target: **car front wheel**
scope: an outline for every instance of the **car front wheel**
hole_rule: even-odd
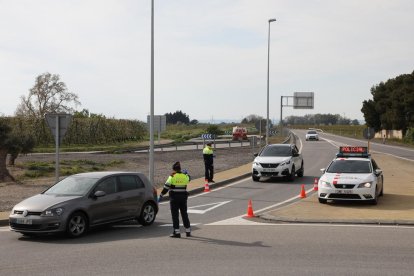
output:
[[[143,207],[139,219],[138,217],[138,222],[144,226],[146,226],[150,225],[154,222],[156,215],[156,210],[153,203],[148,202],[146,203],[145,203]]]
[[[258,182],[260,179],[260,177],[253,175],[252,176],[252,180],[256,182]]]
[[[79,237],[86,233],[88,224],[86,216],[82,213],[80,212],[76,212],[69,217],[66,229],[66,233],[69,237],[74,238]]]
[[[288,176],[288,180],[290,181],[294,181],[296,171],[295,173],[295,166],[293,165],[291,169],[291,171],[289,175]]]
[[[297,176],[302,177],[304,176],[304,164],[302,161],[301,168],[297,173]]]

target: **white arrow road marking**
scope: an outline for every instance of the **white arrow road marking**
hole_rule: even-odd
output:
[[[188,213],[201,214],[205,214],[205,213],[221,206],[230,202],[231,202],[231,200],[229,201],[219,202],[206,204],[202,205],[194,206],[188,208]],[[212,206],[212,207],[202,210],[196,209],[200,207],[205,207],[207,206]]]
[[[247,215],[241,215],[243,216],[239,216],[224,220],[208,224],[206,225],[259,225],[257,224],[264,225],[272,225],[274,224],[264,223],[260,223],[247,220],[243,218]],[[269,209],[271,209],[290,202],[295,200],[295,199],[299,198],[299,194],[298,196],[293,197],[284,201],[264,208],[256,211],[257,213],[265,211]],[[307,189],[306,194],[307,194],[313,190],[313,188],[308,190]]]

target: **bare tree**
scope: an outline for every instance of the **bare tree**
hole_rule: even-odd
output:
[[[79,106],[78,96],[74,93],[69,92],[64,82],[60,81],[60,75],[53,75],[49,73],[45,73],[36,77],[35,85],[29,90],[30,92],[26,99],[26,97],[21,95],[21,102],[15,112],[16,116],[24,116],[38,118],[44,118],[45,114],[50,113],[73,113],[74,109],[71,105]]]

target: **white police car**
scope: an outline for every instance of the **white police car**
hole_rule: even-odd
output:
[[[362,147],[342,146],[336,158],[329,164],[328,169],[320,169],[323,173],[318,182],[318,197],[320,203],[325,203],[329,200],[344,200],[367,201],[375,205],[378,201],[378,197],[383,195],[383,176],[382,171],[368,153],[367,147]]]

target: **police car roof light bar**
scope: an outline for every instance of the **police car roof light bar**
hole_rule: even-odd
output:
[[[339,153],[337,153],[337,157],[359,157],[366,158],[370,157],[370,154],[368,153],[368,149],[367,147],[357,146],[341,146],[339,149]]]

